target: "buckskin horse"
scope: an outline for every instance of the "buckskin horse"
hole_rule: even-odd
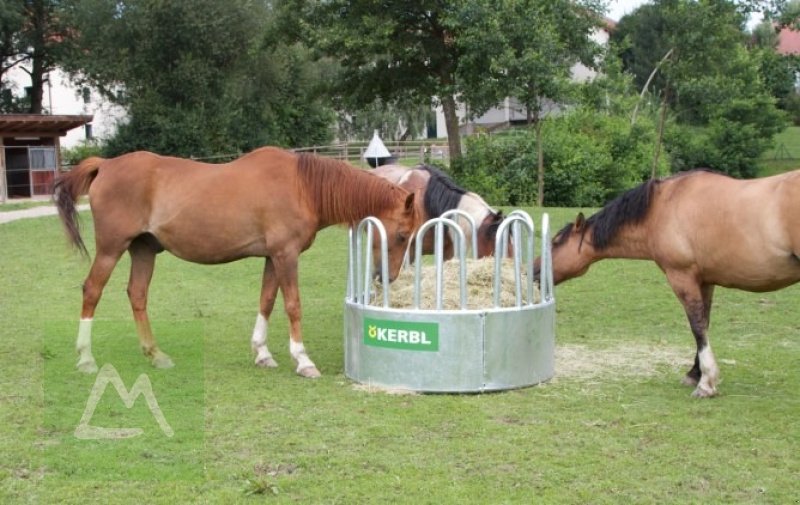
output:
[[[694,364],[683,380],[684,384],[695,387],[693,397],[711,397],[717,393],[719,370],[707,336],[714,288],[720,286],[754,292],[764,292],[778,290],[800,281],[800,170],[758,179],[740,180],[706,170],[695,170],[659,180],[651,180],[617,197],[586,220],[582,214],[555,235],[552,242],[553,277],[556,284],[583,275],[594,262],[608,258],[648,259],[654,261],[665,274],[670,285],[683,306],[697,345]],[[534,269],[538,276],[539,258]]]
[[[480,258],[495,255],[495,240],[498,228],[504,218],[502,211],[493,210],[478,194],[466,190],[457,185],[449,176],[434,167],[422,165],[412,168],[400,165],[384,165],[371,170],[375,174],[403,187],[417,195],[416,199],[418,210],[423,216],[423,220],[438,217],[450,210],[457,209],[469,215],[474,219],[477,230],[472,230],[465,219],[455,219],[462,228],[467,244],[472,244],[472,234],[475,233],[477,246],[476,256]],[[424,236],[423,254],[432,254],[434,249],[433,232]],[[451,237],[445,237],[444,254],[445,259],[450,259],[455,255]],[[512,248],[510,240],[508,247]]]
[[[313,244],[317,231],[334,224],[353,224],[371,214],[382,221],[388,236],[390,280],[397,277],[409,239],[420,224],[412,193],[379,177],[336,160],[264,146],[229,163],[216,165],[139,151],[111,159],[89,158],[55,182],[55,196],[59,213],[72,243],[86,254],[86,248],[79,232],[75,202],[79,196],[88,192],[95,230],[96,254],[83,288],[83,303],[76,346],[79,357],[77,369],[91,373],[98,369],[91,352],[91,327],[95,309],[111,273],[124,251],[132,256],[128,293],[142,350],[155,367],[172,367],[172,360],[156,346],[146,310],[148,289],[157,253],[166,250],[185,260],[203,264],[225,263],[247,257],[265,257],[260,306],[251,340],[257,366],[277,367],[267,345],[268,322],[280,287],[290,325],[290,353],[297,364],[297,374],[308,378],[321,375],[304,348],[301,327],[301,309],[298,286],[298,256]],[[381,261],[376,240],[376,263]]]

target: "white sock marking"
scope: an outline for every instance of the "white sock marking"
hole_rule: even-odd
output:
[[[256,354],[255,362],[258,363],[270,359],[272,356],[268,350],[267,343],[268,323],[265,317],[260,313],[258,313],[251,340],[251,345],[252,349]]]
[[[290,338],[290,353],[297,363],[298,364],[297,369],[298,373],[301,369],[312,367],[316,368],[315,364],[311,361],[307,354],[305,349],[303,343],[297,343]]]

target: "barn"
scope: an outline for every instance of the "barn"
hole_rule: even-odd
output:
[[[70,130],[90,123],[94,118],[89,115],[0,114],[0,203],[9,199],[47,196],[51,194],[53,182],[61,164],[60,157],[60,138]]]

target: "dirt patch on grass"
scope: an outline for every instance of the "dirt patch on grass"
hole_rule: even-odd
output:
[[[690,367],[692,358],[690,350],[669,346],[628,343],[600,349],[578,344],[557,345],[555,353],[555,379],[587,380],[599,377],[619,376],[628,378],[653,376],[666,367],[677,370]]]

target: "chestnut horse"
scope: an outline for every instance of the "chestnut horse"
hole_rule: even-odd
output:
[[[502,213],[494,210],[477,194],[463,189],[453,182],[451,178],[441,171],[428,165],[420,165],[414,168],[397,165],[386,165],[374,168],[372,172],[416,194],[416,204],[425,221],[440,216],[450,210],[456,209],[464,212],[474,219],[476,226],[477,249],[476,256],[480,258],[494,255],[497,230],[504,217]],[[465,219],[455,219],[463,229],[467,244],[472,244],[473,231]],[[432,254],[434,250],[433,232],[425,235],[423,246],[423,254]],[[455,256],[452,240],[449,236],[445,238],[444,251],[445,260]]]
[[[707,337],[714,287],[720,286],[754,292],[766,292],[780,289],[800,281],[800,170],[770,177],[750,180],[739,180],[705,170],[696,170],[660,180],[652,180],[623,194],[586,220],[582,214],[556,234],[552,243],[553,278],[556,284],[584,274],[592,263],[605,258],[650,259],[660,267],[685,310],[697,347],[694,364],[683,380],[684,385],[696,386],[692,396],[709,397],[717,393],[719,371]],[[534,269],[538,274],[538,258]]]
[[[301,310],[298,287],[298,256],[312,244],[318,231],[330,225],[356,223],[370,214],[382,220],[388,236],[390,279],[397,277],[410,238],[420,223],[412,193],[371,174],[339,161],[265,146],[229,163],[215,165],[138,151],[112,159],[90,158],[56,181],[55,190],[59,212],[73,244],[87,252],[78,230],[76,198],[88,192],[95,227],[96,255],[83,288],[83,304],[76,347],[79,354],[78,369],[91,373],[97,369],[91,350],[91,327],[96,305],[114,267],[126,249],[132,258],[128,293],[142,349],[156,367],[171,367],[173,361],[156,346],[146,311],[148,289],[157,253],[166,250],[185,260],[205,264],[225,263],[247,257],[265,257],[260,305],[251,341],[257,366],[277,367],[267,347],[268,321],[280,287],[290,325],[290,353],[297,364],[297,373],[308,378],[321,375],[304,348],[301,330]],[[373,254],[379,264],[380,253]]]

